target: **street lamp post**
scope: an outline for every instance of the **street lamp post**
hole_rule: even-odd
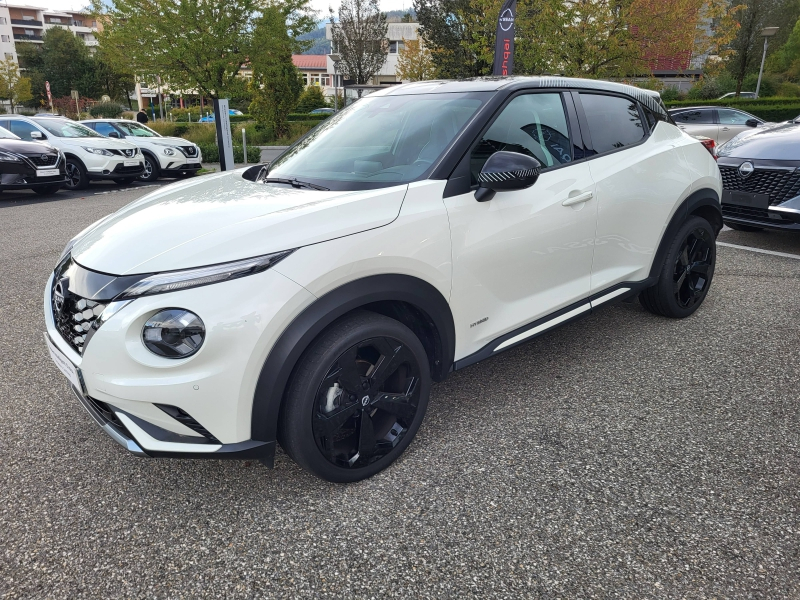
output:
[[[776,34],[780,27],[767,27],[762,30],[761,34],[764,38],[764,45],[761,64],[759,74],[755,95],[756,100],[759,97],[760,87],[762,79],[765,60],[768,44],[768,39]]]
[[[329,56],[333,63],[334,67],[334,109],[337,113],[339,109],[338,104],[338,65],[342,57],[337,53],[331,53]]]

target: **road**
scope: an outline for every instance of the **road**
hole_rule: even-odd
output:
[[[637,304],[621,304],[456,374],[434,388],[428,413],[416,441],[395,465],[368,481],[346,486],[319,482],[279,453],[274,471],[253,462],[154,460],[128,455],[101,432],[73,398],[43,345],[42,288],[64,245],[80,229],[146,192],[141,186],[93,185],[90,192],[47,199],[27,194],[0,197],[0,367],[0,598],[448,598],[452,597],[557,598],[800,598],[800,410],[798,404],[800,260],[721,245],[714,284],[704,306],[688,320],[673,321],[651,316]],[[720,242],[800,255],[800,234],[724,232]]]

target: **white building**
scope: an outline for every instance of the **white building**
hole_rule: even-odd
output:
[[[68,30],[81,39],[92,51],[98,44],[95,34],[100,28],[95,18],[86,13],[78,11],[58,11],[30,5],[5,3],[0,5],[0,58],[4,59],[11,57],[17,61],[16,42],[23,41],[42,44],[44,32],[54,27],[58,27]]]
[[[389,51],[387,59],[382,68],[369,82],[376,85],[383,84],[398,84],[403,82],[397,76],[398,55],[403,46],[404,40],[416,40],[418,36],[419,23],[388,23],[387,36]],[[333,76],[336,72],[331,55],[327,55],[327,73]],[[332,26],[329,22],[326,26],[326,39],[333,40]],[[336,56],[337,50],[332,40],[332,53]],[[342,84],[342,79],[340,75],[337,81],[339,88]]]

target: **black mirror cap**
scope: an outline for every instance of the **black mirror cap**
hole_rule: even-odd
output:
[[[751,127],[758,127],[760,123],[757,120],[753,119],[748,119],[745,123],[746,126]]]
[[[108,137],[112,138],[116,138],[120,139],[121,137],[119,133],[115,131],[113,131],[109,133]]]
[[[487,160],[478,176],[480,188],[476,194],[477,201],[485,201],[491,198],[494,194],[489,195],[485,192],[480,193],[482,188],[493,192],[525,189],[533,185],[538,178],[542,164],[533,157],[519,153],[506,151],[498,151],[491,155]]]

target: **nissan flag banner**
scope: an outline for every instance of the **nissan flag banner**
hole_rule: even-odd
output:
[[[516,0],[505,0],[500,12],[496,33],[496,44],[493,69],[493,75],[498,76],[511,76],[513,69],[515,25],[514,24],[516,13],[517,4]]]

